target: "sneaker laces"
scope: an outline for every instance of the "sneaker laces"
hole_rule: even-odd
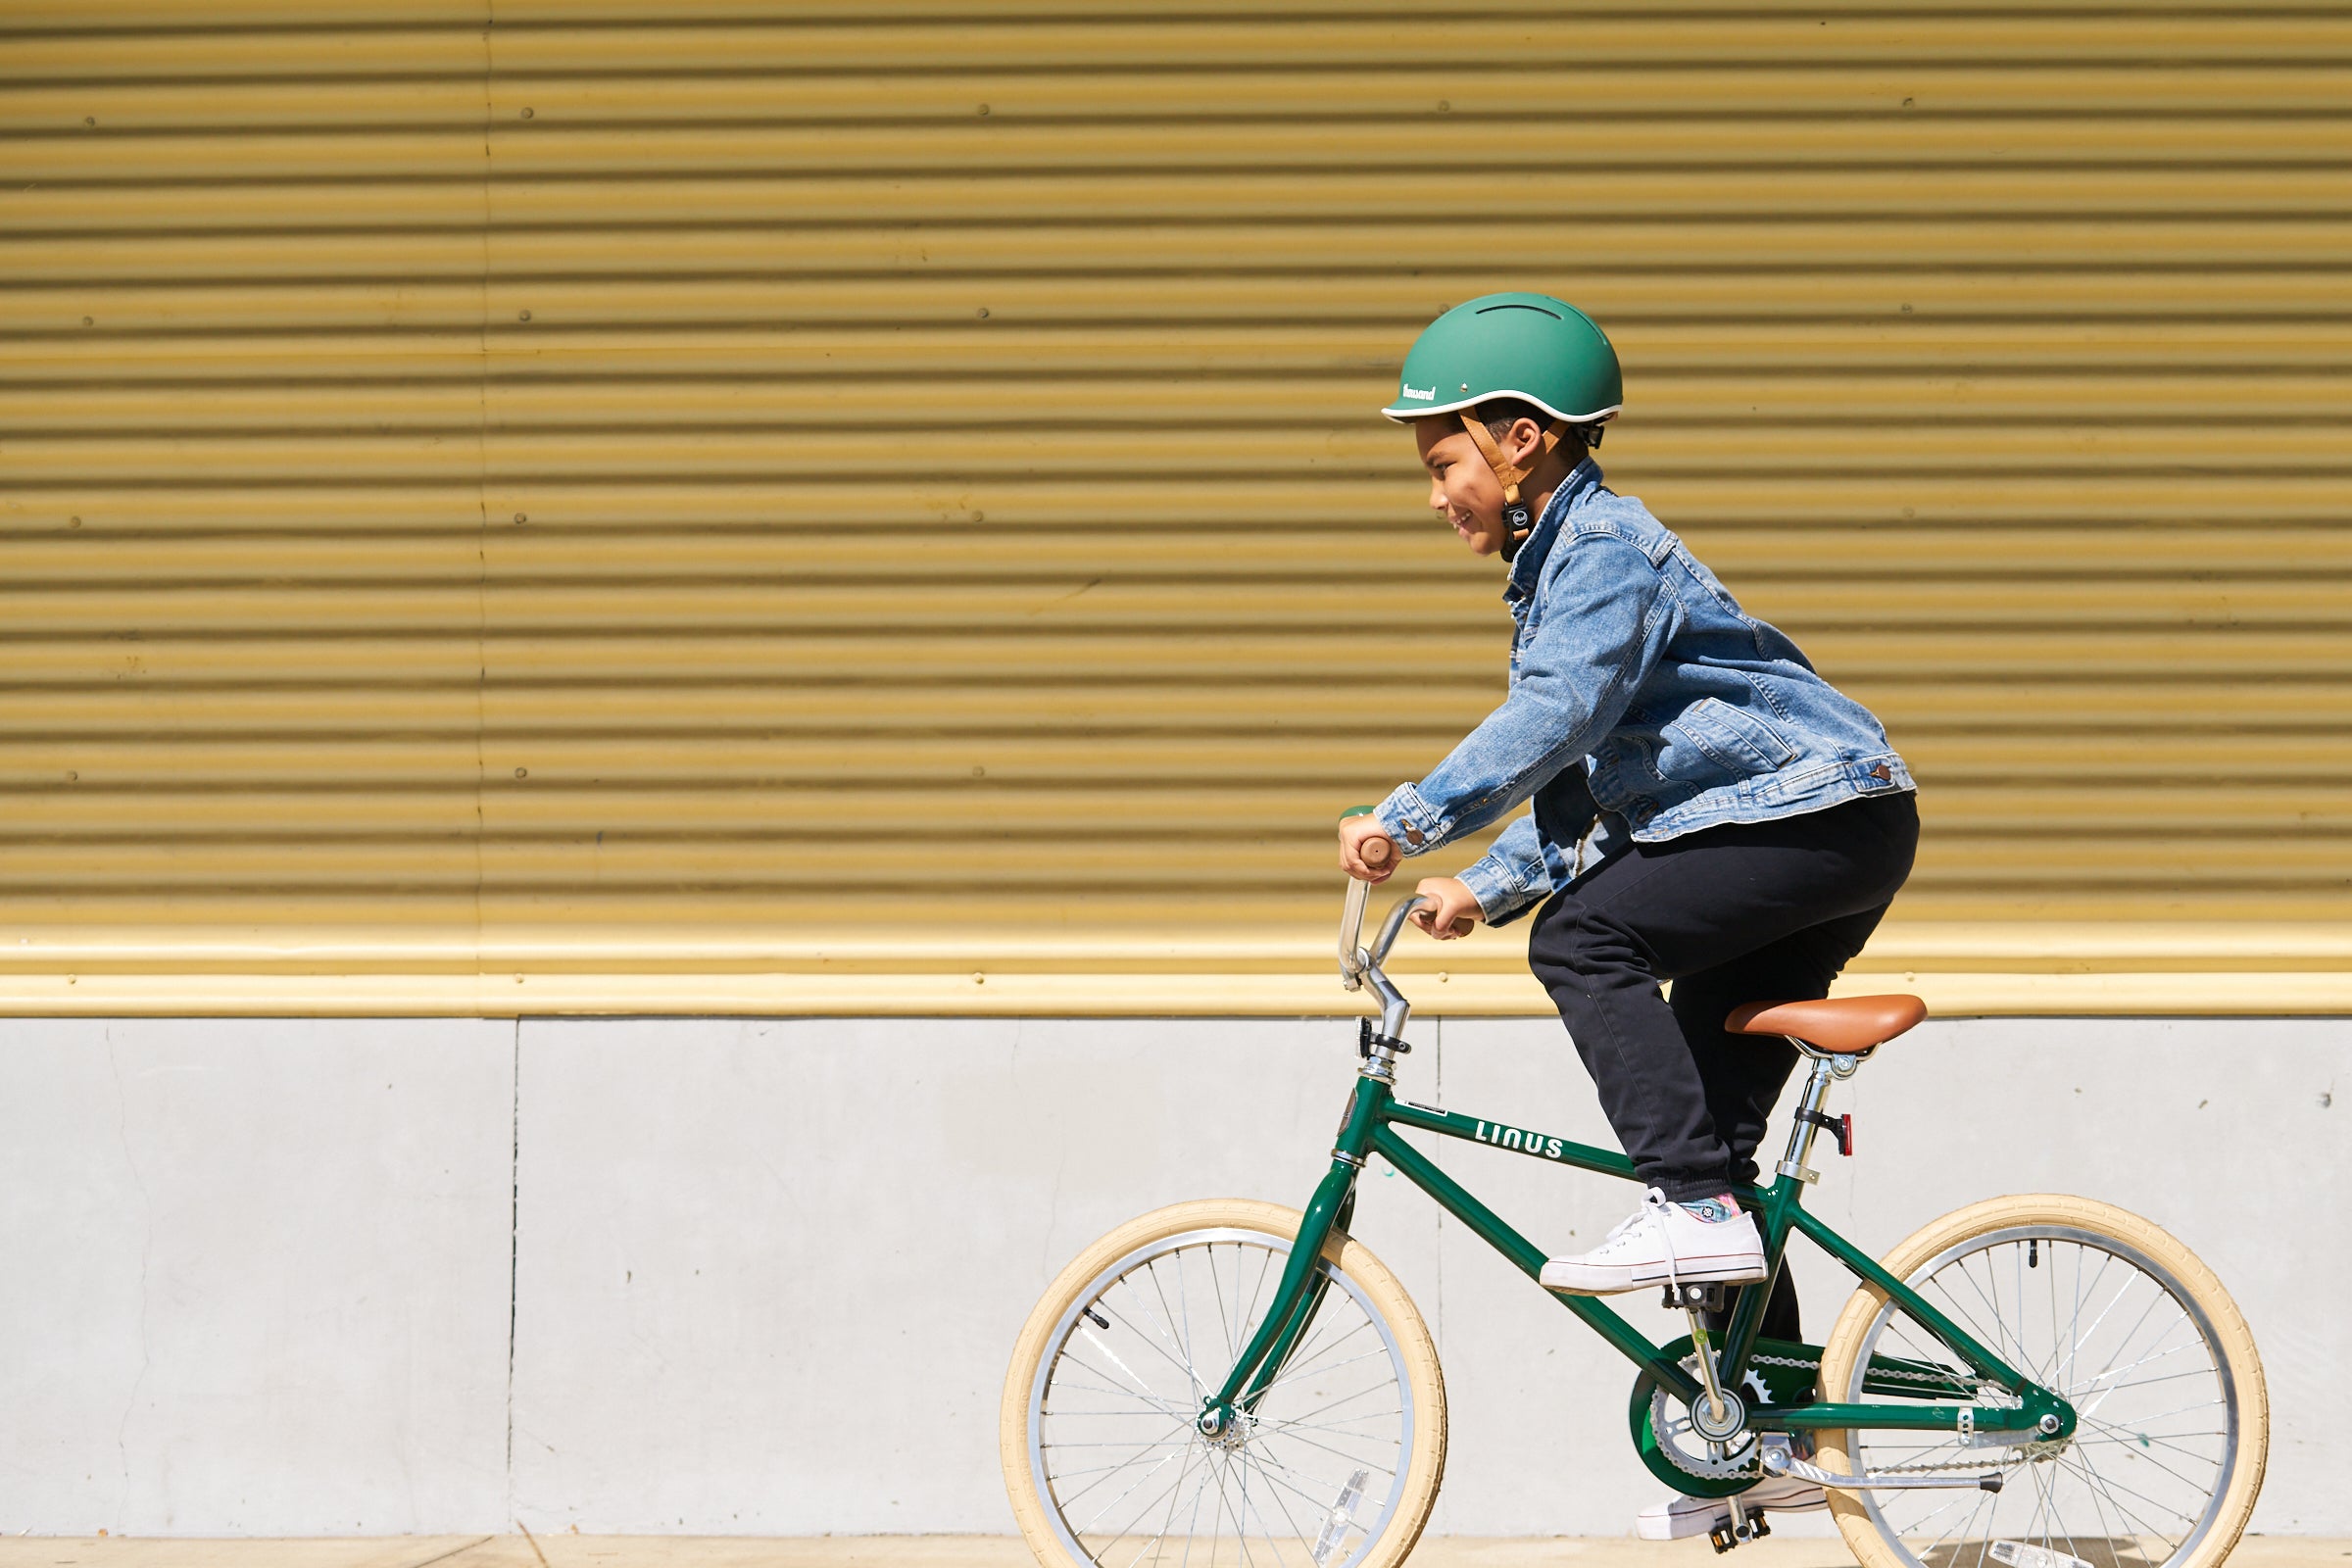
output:
[[[1679,1302],[1682,1296],[1677,1265],[1678,1261],[1668,1222],[1667,1206],[1670,1201],[1659,1187],[1646,1188],[1643,1198],[1643,1208],[1627,1220],[1620,1230],[1644,1221],[1654,1223],[1664,1251],[1670,1287]]]

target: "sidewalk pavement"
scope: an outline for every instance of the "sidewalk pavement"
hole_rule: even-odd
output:
[[[307,1540],[0,1538],[0,1568],[1035,1568],[1018,1539],[1001,1537],[693,1538],[689,1537],[483,1536]],[[1505,1540],[1428,1538],[1412,1555],[1412,1568],[1704,1568],[1716,1560],[1703,1540],[1654,1544],[1627,1539],[1572,1538]],[[2249,1537],[2230,1558],[2232,1568],[2352,1568],[2352,1541],[2297,1537]],[[1738,1568],[1852,1568],[1840,1541],[1774,1538],[1739,1548]]]

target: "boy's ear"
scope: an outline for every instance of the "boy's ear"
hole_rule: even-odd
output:
[[[1511,425],[1500,445],[1518,466],[1529,467],[1542,458],[1544,450],[1543,443],[1544,427],[1533,418],[1522,416]]]

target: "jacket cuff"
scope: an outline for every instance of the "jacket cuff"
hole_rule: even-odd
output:
[[[1384,832],[1396,842],[1405,856],[1414,856],[1436,847],[1445,840],[1444,825],[1440,814],[1432,810],[1413,784],[1401,784],[1376,808],[1375,815]]]
[[[1522,887],[1504,864],[1489,855],[1463,868],[1456,876],[1468,889],[1479,905],[1486,923],[1492,926],[1507,924],[1536,900],[1537,895]]]

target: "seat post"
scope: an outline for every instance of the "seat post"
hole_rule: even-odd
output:
[[[1810,1060],[1810,1068],[1798,1109],[1792,1123],[1786,1156],[1777,1168],[1778,1174],[1810,1184],[1818,1181],[1820,1174],[1807,1163],[1814,1140],[1820,1130],[1813,1117],[1821,1112],[1831,1081],[1838,1075],[1829,1054],[1818,1051],[1802,1042],[1791,1039],[1791,1043]]]

